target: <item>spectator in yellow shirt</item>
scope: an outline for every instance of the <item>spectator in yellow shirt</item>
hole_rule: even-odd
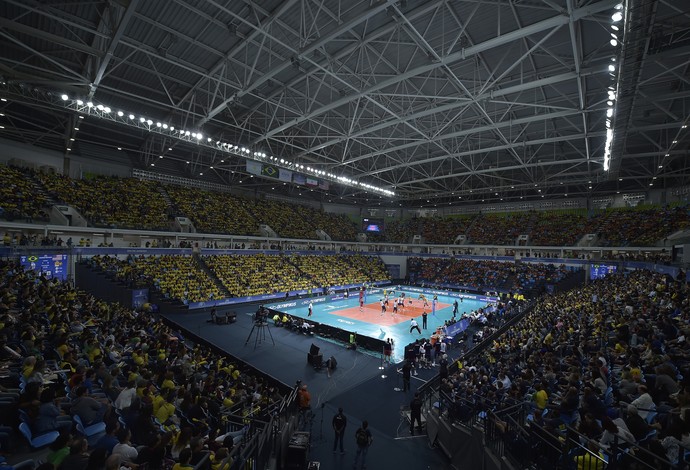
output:
[[[533,398],[538,411],[542,411],[546,408],[548,400],[548,395],[544,388],[543,384],[540,383],[536,385],[537,391],[534,393]]]

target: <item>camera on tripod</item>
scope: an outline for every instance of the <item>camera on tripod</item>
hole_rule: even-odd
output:
[[[270,314],[269,310],[262,305],[261,305],[255,313],[253,319],[255,323],[262,323],[267,322],[269,314]]]

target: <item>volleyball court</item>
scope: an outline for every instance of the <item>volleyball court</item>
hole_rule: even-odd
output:
[[[366,301],[361,308],[357,306],[327,312],[331,315],[339,316],[377,325],[388,326],[396,325],[404,322],[408,322],[410,318],[421,317],[425,310],[432,317],[432,301],[428,299],[425,306],[424,298],[405,292],[404,305],[398,306],[397,310],[394,314],[393,303],[398,301],[399,295],[389,296],[389,301],[385,313],[382,314],[380,302],[384,297],[384,293],[382,289],[371,289],[367,291]],[[436,302],[436,312],[451,305],[452,304]],[[371,302],[372,298],[376,301]]]

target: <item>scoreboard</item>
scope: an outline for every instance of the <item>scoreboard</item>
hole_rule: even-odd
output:
[[[608,274],[612,274],[616,272],[616,266],[614,265],[592,264],[590,267],[590,279],[598,279],[606,277]]]
[[[67,279],[68,273],[68,255],[64,254],[41,254],[39,255],[26,255],[20,257],[20,264],[27,270],[32,270],[40,274],[44,274],[49,279],[56,278],[63,281]]]

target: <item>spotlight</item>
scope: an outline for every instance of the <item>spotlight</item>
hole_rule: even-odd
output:
[[[97,105],[96,107],[99,111],[103,111],[104,110],[104,106],[101,104]]]
[[[610,43],[613,47],[616,47],[618,45],[618,41],[616,39],[612,39],[611,38]]]
[[[61,98],[63,101],[67,101],[69,99],[68,95],[64,94],[63,95],[62,93]]]
[[[149,126],[151,126],[153,123],[153,121],[149,119],[149,120],[146,121]]]
[[[168,125],[164,123],[163,126],[162,124],[163,129],[168,129],[169,126]]]
[[[125,114],[121,111],[118,111],[117,114],[120,118],[121,117]]]
[[[92,102],[88,102],[87,105],[90,109],[91,108],[94,106]]]
[[[140,117],[139,121],[142,123],[146,122],[146,119],[144,117]]]
[[[79,99],[78,101],[77,99],[77,105],[81,106],[85,103],[83,101]]]
[[[106,113],[110,113],[111,112],[111,108],[106,106],[104,109],[105,114]]]
[[[130,115],[128,116],[130,120],[134,120],[135,118],[136,117],[132,114],[128,114]]]
[[[611,63],[608,67],[608,70],[612,72],[615,71],[615,66],[612,64]]]
[[[156,127],[160,128],[161,126],[162,128],[162,124],[159,122],[157,122],[156,125]]]
[[[622,20],[623,16],[621,12],[616,12],[611,16],[612,21],[617,22]]]

